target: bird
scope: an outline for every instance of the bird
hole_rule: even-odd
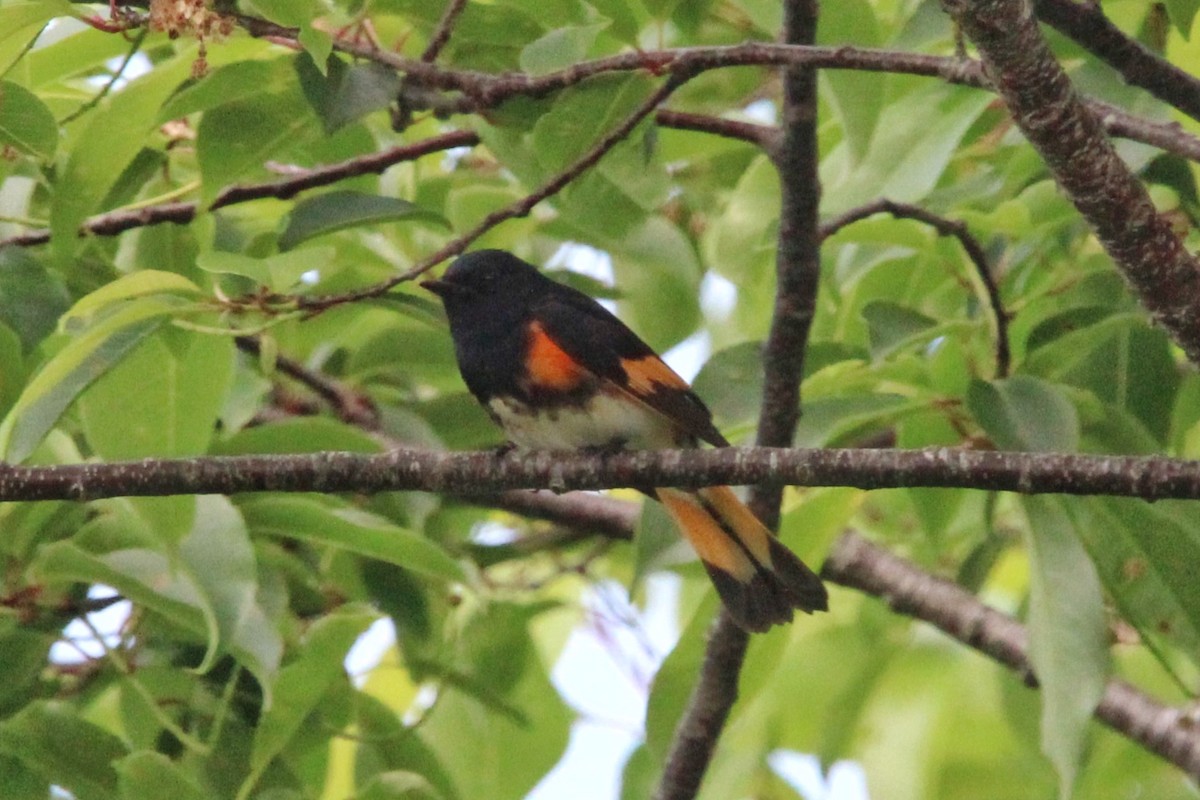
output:
[[[533,265],[504,250],[483,249],[459,256],[439,279],[425,280],[421,285],[441,298],[446,312],[458,367],[466,386],[514,446],[525,449],[601,451],[729,446],[702,400],[658,354],[617,317],[589,295],[548,278]],[[828,595],[822,580],[767,529],[728,486],[689,490],[665,487],[642,490],[662,503],[700,559],[731,618],[744,629],[759,633],[792,620],[796,609],[809,613],[828,610]]]

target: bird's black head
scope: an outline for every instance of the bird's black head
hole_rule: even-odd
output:
[[[463,255],[453,263],[440,280],[425,281],[421,285],[441,297],[450,311],[457,306],[476,303],[484,304],[502,301],[509,303],[519,302],[529,295],[531,289],[546,280],[534,266],[505,251],[497,250],[480,250]]]

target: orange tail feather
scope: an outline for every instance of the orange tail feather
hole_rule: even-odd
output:
[[[752,631],[765,631],[772,625],[791,621],[796,608],[808,613],[827,609],[827,592],[819,577],[775,538],[728,487],[713,487],[693,492],[674,489],[659,489],[655,492],[699,556],[731,616],[743,627]]]

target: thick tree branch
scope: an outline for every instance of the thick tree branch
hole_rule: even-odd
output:
[[[954,583],[935,577],[853,533],[843,535],[833,546],[821,572],[826,579],[884,599],[895,612],[931,623],[946,634],[1023,675],[1033,675],[1028,657],[1028,638],[1025,628],[1017,621],[982,604],[975,596]],[[1193,777],[1200,776],[1200,733],[1183,711],[1163,704],[1123,681],[1111,679],[1093,715],[1107,726],[1176,765]]]
[[[780,176],[781,194],[780,227],[777,238],[775,299],[770,329],[763,353],[764,384],[756,442],[761,446],[785,447],[791,445],[799,415],[799,396],[808,334],[815,310],[820,261],[818,152],[817,147],[817,72],[810,67],[791,66],[783,70],[781,134],[768,150]],[[655,796],[657,800],[691,800],[696,796],[738,693],[738,684],[750,637],[722,607],[710,634],[699,676],[675,733]],[[811,45],[816,36],[817,0],[788,0],[784,3],[783,40],[790,45]],[[778,525],[782,486],[758,485],[751,494],[750,505],[755,514],[771,529]]]
[[[1127,36],[1106,17],[1097,1],[1081,2],[1074,0],[1036,0],[1036,13],[1039,18],[1101,59],[1119,72],[1126,83],[1143,89],[1195,119],[1200,120],[1200,80],[1159,56],[1137,41]]]
[[[487,494],[514,489],[540,488],[593,490],[621,487],[743,485],[849,486],[865,489],[908,487],[967,488],[1035,494],[1111,495],[1156,499],[1200,499],[1200,462],[1161,457],[1082,455],[969,450],[944,447],[918,450],[741,448],[625,452],[601,455],[554,451],[456,452],[401,450],[384,454],[329,452],[296,455],[207,457],[43,466],[0,465],[0,501],[87,500],[107,497],[256,492],[368,492],[411,490],[465,494]]]
[[[1025,0],[947,0],[946,6],[979,49],[986,66],[1017,124],[1044,160],[1151,313],[1184,349],[1193,363],[1200,364],[1200,262],[1190,255],[1173,231],[1169,221],[1157,213],[1145,188],[1121,161],[1093,115],[1084,107],[1070,82],[1043,39]]]
[[[985,289],[996,329],[996,375],[1005,378],[1010,370],[1011,354],[1008,332],[1009,315],[1003,307],[998,287],[991,271],[986,254],[981,244],[970,232],[966,224],[960,220],[951,220],[914,205],[896,202],[883,198],[850,210],[822,225],[820,231],[822,239],[827,238],[846,226],[879,213],[887,213],[895,217],[917,220],[933,227],[940,236],[949,236],[957,239],[973,265]]]

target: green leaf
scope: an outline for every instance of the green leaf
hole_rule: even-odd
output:
[[[660,352],[676,344],[694,332],[701,317],[698,299],[701,270],[691,243],[678,228],[660,217],[654,216],[619,240],[608,243],[607,249],[612,253],[615,278],[621,292],[618,308],[624,320],[646,341]],[[663,308],[671,308],[671,314],[663,313]]]
[[[310,247],[294,251],[258,258],[237,253],[221,251],[207,251],[200,254],[196,263],[199,268],[211,273],[240,275],[248,278],[276,293],[284,293],[295,289],[306,273],[316,273],[335,263],[337,251],[331,247]]]
[[[866,155],[885,104],[886,84],[875,75],[851,70],[830,70],[819,73],[822,82],[828,84],[830,91],[822,93],[822,98],[827,99],[839,119],[842,134],[851,154],[851,161],[855,163]],[[875,10],[867,0],[850,0],[840,6],[839,13],[822,15],[817,31],[819,45],[836,46],[846,42],[852,42],[861,47],[878,47],[883,45]]]
[[[991,98],[970,89],[925,83],[900,98],[891,98],[879,117],[877,129],[885,134],[874,136],[867,153],[852,167],[849,152],[825,158],[821,161],[822,213],[833,215],[882,196],[900,202],[920,202],[937,185],[965,134],[992,102]],[[927,121],[933,117],[939,120],[932,129]],[[915,108],[923,109],[922,113],[912,113]],[[840,146],[849,150],[849,143]]]
[[[19,336],[23,349],[28,352],[54,330],[56,321],[69,305],[69,295],[61,279],[49,271],[25,249],[17,247],[2,247],[0,251],[0,320]]]
[[[155,68],[130,82],[88,114],[90,122],[74,142],[57,181],[50,216],[53,252],[58,263],[66,263],[79,245],[78,230],[85,217],[96,211],[109,190],[143,147],[146,135],[154,128],[160,105],[190,72],[194,48],[184,48],[171,59],[155,64]]]
[[[609,25],[604,23],[557,28],[550,31],[538,39],[525,46],[520,53],[520,65],[522,70],[533,75],[543,75],[567,67],[585,59],[588,52],[599,34]]]
[[[868,325],[872,357],[883,358],[895,350],[909,343],[936,325],[935,320],[913,309],[888,301],[873,301],[863,307],[862,314]]]
[[[474,679],[470,694],[452,684],[441,695],[422,725],[423,738],[436,750],[462,798],[522,799],[560,758],[566,743],[572,715],[554,688],[528,629],[530,618],[539,608],[495,602],[472,618],[464,632],[466,671]],[[474,747],[461,748],[463,731],[471,730]]]
[[[1166,332],[1148,327],[1141,314],[1113,314],[1108,310],[1092,324],[1086,324],[1088,316],[1098,310],[1089,306],[1054,316],[1040,324],[1029,335],[1030,348],[1052,329],[1063,327],[1061,335],[1030,353],[1025,368],[1029,373],[1089,390],[1101,400],[1136,417],[1160,442],[1165,441],[1169,426],[1169,417],[1180,378]],[[1085,326],[1072,331],[1071,324]]]
[[[1105,587],[1116,601],[1123,615],[1160,654],[1175,646],[1187,654],[1194,664],[1200,664],[1200,587],[1194,579],[1192,567],[1200,557],[1200,526],[1195,519],[1190,504],[1165,501],[1152,505],[1140,500],[1096,497],[1076,499],[1063,505],[1073,524],[1073,530],[1087,548]]]
[[[760,409],[763,382],[762,343],[753,341],[738,344],[713,354],[701,369],[693,382],[693,388],[712,411],[720,426],[742,426],[753,423]]]
[[[284,91],[296,76],[289,59],[253,59],[247,58],[213,69],[201,79],[181,88],[163,105],[157,123],[162,124],[222,105],[237,101],[249,101],[265,92],[274,94]]]
[[[357,800],[443,800],[443,795],[439,794],[424,777],[417,773],[397,770],[380,773],[367,782],[356,796]]]
[[[1029,520],[1029,543],[1031,551],[1030,609],[1028,623],[1030,640],[1029,655],[1042,692],[1042,748],[1058,770],[1060,797],[1070,798],[1081,765],[1087,731],[1094,709],[1102,697],[1109,672],[1108,635],[1102,592],[1096,570],[1074,532],[1065,507],[1069,501],[1054,497],[1033,496],[1020,498]]]
[[[72,706],[64,702],[38,700],[0,724],[0,751],[16,759],[51,783],[62,787],[81,800],[105,799],[113,797],[117,788],[117,776],[111,764],[126,754],[126,749],[117,737],[95,724],[80,717]]]
[[[647,16],[644,9],[638,0],[592,0],[589,4],[599,12],[602,16],[610,21],[610,25],[606,32],[626,44],[637,45],[639,32],[647,20]]]
[[[643,75],[600,75],[565,90],[556,97],[550,111],[538,118],[532,132],[532,144],[538,159],[547,174],[556,172],[571,164],[594,146],[596,141],[627,118],[654,89],[654,83]]]
[[[15,0],[0,4],[0,74],[7,72],[35,36],[40,35],[42,28],[56,16],[70,16],[73,12],[69,3],[64,0]]]
[[[1198,10],[1200,10],[1200,0],[1164,0],[1164,5],[1172,24],[1180,36],[1187,40],[1191,34],[1194,20]]]
[[[435,752],[425,743],[419,731],[405,725],[394,709],[399,705],[407,705],[412,696],[406,693],[399,701],[389,693],[386,703],[368,689],[356,697],[357,724],[363,738],[359,744],[357,769],[361,778],[371,774],[372,769],[376,775],[400,771],[422,775],[445,800],[459,800],[460,795],[455,792],[451,777],[446,771]],[[407,681],[397,681],[389,675],[386,679],[389,688]],[[367,685],[379,682],[380,675],[372,675]]]
[[[272,160],[286,159],[290,152],[316,135],[318,127],[307,105],[296,93],[286,92],[279,94],[259,94],[250,99],[234,101],[207,111],[201,119],[197,132],[197,153],[202,179],[202,202],[206,204],[212,201],[221,190],[240,181],[260,180],[267,177],[266,164]]]
[[[265,425],[253,426],[240,431],[234,436],[224,441],[214,443],[213,452],[220,455],[306,453],[330,450],[360,452],[380,452],[382,448],[378,442],[360,429],[333,419],[317,417],[287,419]]]
[[[194,778],[161,753],[143,750],[132,753],[112,763],[118,777],[119,796],[124,800],[143,800],[154,797],[170,798],[174,800],[204,800],[209,796]]]
[[[0,81],[0,142],[48,162],[54,155],[58,140],[58,127],[53,115],[37,96],[20,85],[7,81]]]
[[[257,678],[268,698],[283,650],[282,638],[257,600],[258,579],[257,564],[244,524],[227,499],[219,496],[198,497],[192,528],[180,541],[177,552],[170,554],[142,547],[126,548],[97,553],[89,552],[75,542],[63,541],[41,548],[33,570],[46,581],[110,584],[127,598],[158,613],[176,625],[203,638],[207,646],[199,671],[209,669],[220,652],[230,652]]]
[[[116,364],[141,341],[164,323],[174,309],[162,299],[147,297],[129,303],[67,343],[31,380],[0,426],[0,449],[4,459],[12,463],[20,463],[30,456],[67,408],[84,389]]]
[[[258,601],[258,565],[245,523],[235,507],[225,497],[209,495],[196,498],[197,507],[193,528],[179,545],[179,565],[191,575],[201,595],[206,615],[211,614],[216,629],[210,632],[208,652],[198,670],[202,672],[210,668],[219,652],[232,651],[257,678],[269,699],[272,681],[283,654],[283,638]]]
[[[326,134],[331,134],[370,112],[386,108],[397,99],[401,86],[401,79],[394,70],[375,63],[348,65],[338,58],[330,57],[325,63],[325,73],[321,73],[310,58],[296,58],[295,66],[304,94],[322,121]]]
[[[380,517],[329,498],[286,496],[266,496],[254,498],[240,505],[248,525],[254,530],[276,536],[300,539],[329,545],[398,565],[437,578],[458,581],[466,580],[461,567],[440,547],[425,537],[399,527]]]
[[[386,222],[413,221],[432,223],[449,228],[449,223],[441,215],[404,200],[349,191],[337,191],[322,194],[299,202],[290,214],[286,228],[279,238],[279,247],[283,250],[290,250],[300,243],[312,238],[352,227],[375,225]]]
[[[375,614],[348,607],[318,620],[308,631],[301,655],[281,670],[274,685],[273,701],[267,707],[256,728],[250,761],[253,772],[258,773],[283,751],[299,731],[309,714],[315,711],[335,682],[348,680],[343,665],[346,654],[357,639],[375,620]]]
[[[745,171],[734,188],[721,214],[705,232],[703,242],[704,259],[707,266],[738,285],[751,280],[773,261],[775,248],[775,232],[778,228],[779,206],[779,182],[777,173],[770,159],[764,155],[756,157]]]
[[[1079,423],[1075,408],[1061,391],[1052,384],[1034,377],[1019,375],[1008,379],[989,382],[974,380],[967,393],[967,406],[987,434],[1001,450],[1071,453],[1077,451],[1079,440]]]
[[[159,294],[193,297],[200,295],[200,289],[193,282],[178,274],[154,270],[141,270],[117,278],[81,298],[63,316],[64,327],[74,326],[78,323],[91,322],[98,313],[119,302]]]
[[[107,460],[122,460],[148,456],[181,457],[205,454],[213,435],[215,423],[231,383],[234,363],[234,344],[229,337],[171,331],[148,338],[80,395],[80,408],[86,436],[96,453]]]

